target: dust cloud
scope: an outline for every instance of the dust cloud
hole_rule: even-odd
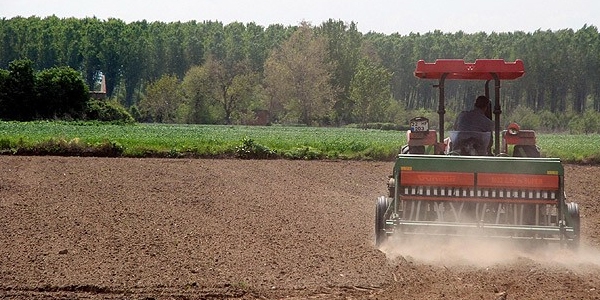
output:
[[[402,257],[418,262],[435,265],[450,266],[472,266],[482,268],[523,262],[523,259],[545,266],[565,267],[570,269],[593,268],[600,268],[600,250],[582,244],[576,250],[565,247],[557,243],[534,244],[528,241],[508,240],[500,240],[464,237],[449,237],[445,238],[421,236],[416,236],[408,238],[391,237],[379,248],[387,257],[392,260]]]

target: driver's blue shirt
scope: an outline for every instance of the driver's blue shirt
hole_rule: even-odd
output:
[[[454,126],[454,129],[458,131],[466,131],[489,132],[493,132],[494,128],[494,123],[490,118],[486,117],[483,111],[477,108],[473,108],[475,109],[468,111],[464,111],[460,113]]]

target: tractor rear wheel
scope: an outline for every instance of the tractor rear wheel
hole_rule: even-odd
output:
[[[386,213],[389,201],[387,197],[383,196],[379,196],[376,203],[375,216],[375,243],[376,247],[378,247],[387,240],[386,227]]]
[[[566,225],[573,228],[573,234],[571,244],[572,248],[576,249],[579,245],[580,241],[580,216],[578,204],[574,202],[566,203],[567,207],[567,215],[568,213]]]

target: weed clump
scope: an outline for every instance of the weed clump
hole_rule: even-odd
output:
[[[255,142],[251,139],[246,137],[242,141],[242,145],[235,147],[235,156],[239,158],[246,159],[264,159],[277,158],[277,153],[265,146],[259,144]]]

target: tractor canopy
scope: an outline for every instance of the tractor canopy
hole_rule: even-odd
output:
[[[438,112],[439,118],[439,130],[438,143],[443,145],[444,133],[445,97],[444,92],[446,80],[478,80],[485,81],[485,89],[484,93],[487,98],[491,100],[493,106],[490,110],[494,115],[494,119],[491,115],[488,117],[494,121],[494,154],[500,153],[500,117],[502,110],[500,104],[500,82],[503,80],[513,80],[522,77],[525,73],[523,61],[518,59],[513,62],[507,62],[502,59],[477,59],[474,63],[466,62],[461,59],[438,59],[431,63],[420,60],[417,63],[414,75],[421,79],[439,80],[436,86],[439,90]],[[494,82],[494,98],[490,97],[490,92],[489,83]]]
[[[446,79],[471,80],[493,80],[495,73],[500,80],[514,80],[524,75],[524,65],[522,60],[517,60],[513,62],[507,62],[502,59],[478,59],[473,63],[468,63],[463,60],[457,59],[439,59],[432,63],[428,63],[423,60],[418,60],[415,72],[415,76],[424,79],[439,79],[446,74]]]

